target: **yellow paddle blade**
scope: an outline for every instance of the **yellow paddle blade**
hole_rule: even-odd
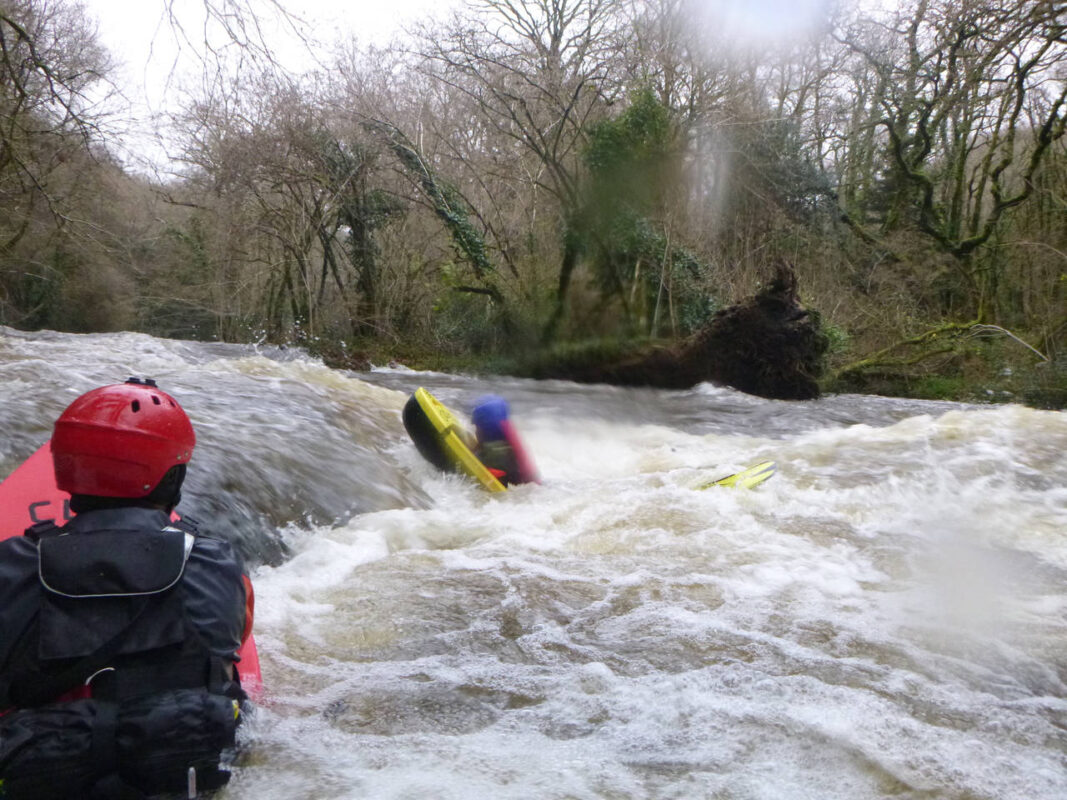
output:
[[[750,489],[762,483],[775,474],[776,470],[776,462],[767,460],[735,474],[700,485],[697,489],[702,490],[717,486],[724,486]]]

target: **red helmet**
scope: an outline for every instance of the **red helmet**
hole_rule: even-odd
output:
[[[57,488],[72,494],[127,498],[140,498],[149,494],[171,467],[189,462],[195,443],[195,435],[189,418],[174,399],[157,388],[154,381],[131,378],[125,384],[111,385],[92,390],[75,400],[60,416],[55,424],[51,445]]]

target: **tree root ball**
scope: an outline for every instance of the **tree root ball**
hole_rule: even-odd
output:
[[[828,341],[821,329],[818,317],[800,305],[797,292],[797,277],[791,265],[783,262],[777,266],[771,282],[753,296],[718,312],[709,322],[687,339],[673,347],[651,347],[627,355],[613,363],[559,365],[558,369],[541,367],[536,377],[568,379],[576,382],[682,389],[706,382],[729,386],[750,394],[773,399],[804,400],[819,397],[818,379],[821,375]]]

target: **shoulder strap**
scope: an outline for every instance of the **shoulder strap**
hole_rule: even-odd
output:
[[[176,519],[172,519],[167,527],[173,528],[197,536],[201,534],[200,527],[200,522],[194,518],[189,516],[184,516]]]
[[[25,530],[23,535],[35,543],[39,542],[42,538],[50,536],[59,535],[62,529],[51,520],[47,520],[33,524]]]

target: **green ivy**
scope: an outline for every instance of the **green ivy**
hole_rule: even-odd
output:
[[[648,87],[633,92],[630,105],[616,118],[602,121],[592,129],[583,157],[588,173],[582,209],[573,222],[571,233],[591,266],[598,288],[605,297],[614,295],[628,308],[632,326],[639,311],[629,307],[630,297],[636,298],[645,316],[653,315],[657,300],[661,298],[661,281],[670,287],[675,317],[684,334],[706,321],[712,312],[699,280],[707,268],[692,252],[671,239],[664,225],[671,193],[681,184],[682,142],[669,110]],[[668,318],[661,308],[661,327]],[[635,274],[640,276],[638,286],[633,285]]]

